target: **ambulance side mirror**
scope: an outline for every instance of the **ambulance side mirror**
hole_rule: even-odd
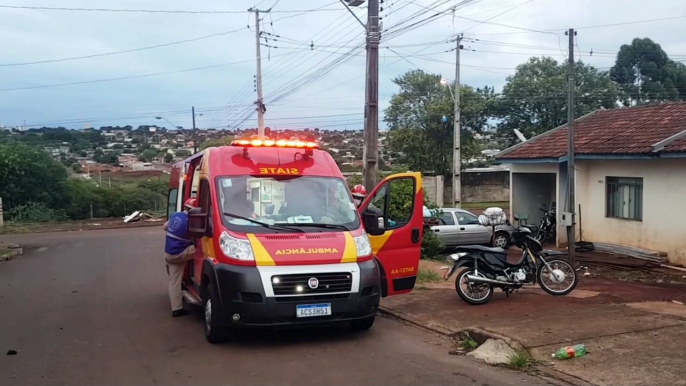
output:
[[[208,235],[208,213],[201,213],[202,208],[194,208],[189,211],[188,216],[188,228],[187,230],[189,235],[194,238],[198,238],[203,237]]]
[[[377,214],[367,210],[362,211],[362,220],[366,231],[369,235],[374,236],[379,236],[384,234],[384,230],[379,226],[379,219],[377,216]]]

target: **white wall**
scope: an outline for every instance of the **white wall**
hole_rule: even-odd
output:
[[[581,205],[582,214],[581,218],[584,240],[633,246],[657,251],[668,252],[669,262],[686,266],[686,159],[656,159],[652,160],[611,160],[596,161],[578,160],[576,165],[577,169],[576,182],[576,202]],[[606,183],[604,179],[609,176],[614,177],[643,177],[643,221],[638,221],[610,218],[606,218]]]

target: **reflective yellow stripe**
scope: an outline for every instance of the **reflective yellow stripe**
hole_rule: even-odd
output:
[[[357,261],[357,252],[354,239],[350,232],[344,232],[345,241],[345,245],[343,255],[340,263],[348,263]]]
[[[391,231],[386,231],[383,235],[377,236],[369,236],[370,241],[372,248],[373,254],[377,254],[379,250],[383,247],[388,240],[390,238],[394,231],[390,230]]]
[[[254,255],[257,266],[275,266],[276,264],[271,256],[262,244],[256,237],[254,234],[247,234],[246,236],[250,242]]]

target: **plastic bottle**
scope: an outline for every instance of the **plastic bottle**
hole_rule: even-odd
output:
[[[585,344],[580,344],[561,348],[555,353],[551,356],[558,359],[566,359],[584,356],[587,353]]]

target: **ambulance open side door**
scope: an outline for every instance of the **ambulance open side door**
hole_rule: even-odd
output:
[[[372,250],[382,270],[382,296],[388,296],[407,293],[413,289],[417,278],[423,233],[423,194],[421,173],[408,172],[388,176],[370,193],[361,206],[361,213],[368,215],[373,212],[377,215],[379,226],[384,233],[377,235],[369,235]]]

